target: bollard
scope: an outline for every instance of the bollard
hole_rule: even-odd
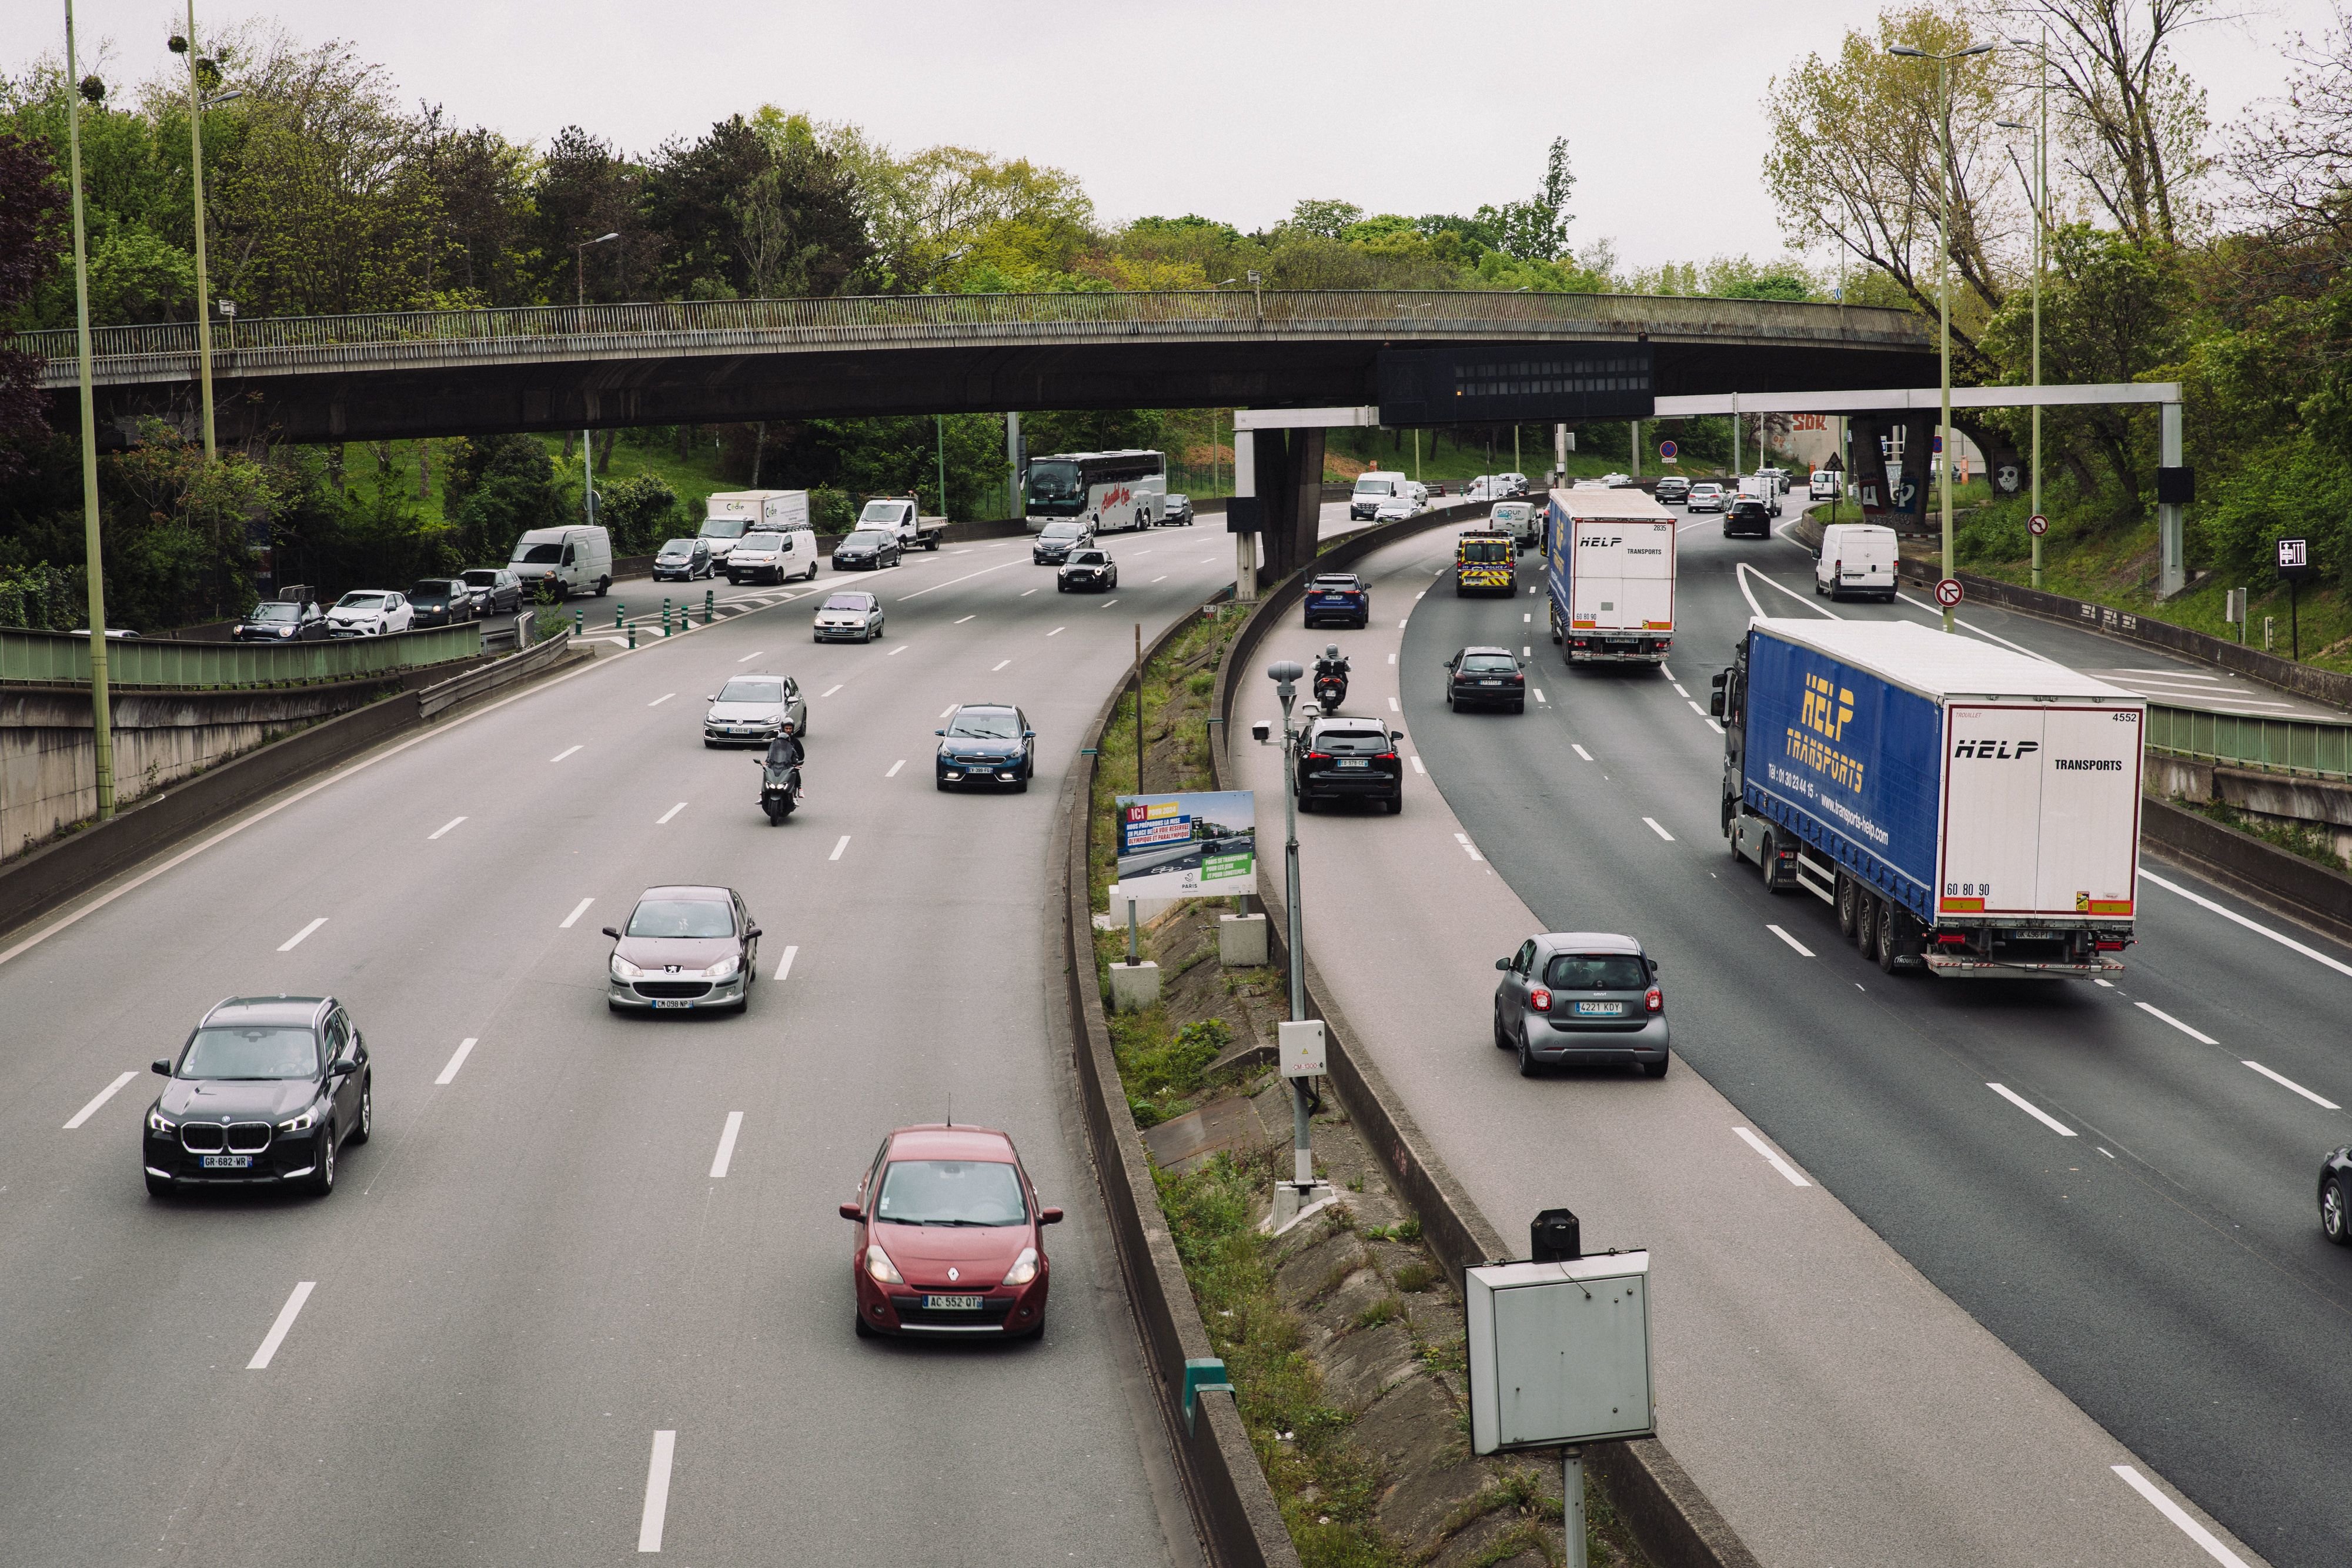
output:
[[[584,610],[581,611],[575,611],[575,635],[584,637]]]
[[[715,591],[707,588],[703,611],[703,623],[707,626],[712,623],[715,612]]]
[[[633,622],[627,626],[627,647],[633,651],[637,646],[636,636],[636,628]]]
[[[667,637],[671,632],[671,601],[665,596],[662,611],[662,628],[664,636]]]
[[[619,631],[623,629],[625,623],[625,603],[616,600],[614,607],[614,630]]]

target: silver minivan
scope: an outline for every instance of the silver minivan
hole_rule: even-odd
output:
[[[1892,602],[1897,595],[1899,554],[1895,533],[1890,527],[1866,524],[1834,524],[1823,528],[1822,544],[1815,557],[1815,593],[1833,599],[1853,594],[1870,594]]]

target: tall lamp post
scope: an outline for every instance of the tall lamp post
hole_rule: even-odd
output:
[[[114,787],[94,403],[90,320],[83,193],[79,131],[82,97],[95,106],[104,96],[104,87],[94,76],[85,84],[78,78],[72,0],[63,0],[66,34],[69,176],[79,365],[79,382],[94,745],[94,778],[97,817],[102,821],[114,814]]]
[[[2028,181],[2034,214],[2034,266],[2032,310],[2032,384],[2038,393],[2042,384],[2042,297],[2046,261],[2047,204],[2047,26],[2040,41],[2011,37],[2008,42],[2033,53],[2037,60],[2038,120],[2035,128],[2035,162],[2032,179]],[[2031,411],[2030,484],[2032,514],[2042,517],[2042,408],[2038,397]],[[2031,582],[2037,590],[2042,586],[2042,534],[2034,531],[2031,536],[2032,561]],[[2021,131],[2027,128],[2019,122],[2000,121],[2003,128]]]
[[[593,524],[597,520],[593,484],[593,431],[583,428],[583,521]],[[577,306],[584,320],[584,252],[586,248],[618,239],[617,231],[575,245],[575,276]]]
[[[187,32],[169,41],[171,50],[186,55],[189,68],[189,101],[194,227],[194,251],[204,448],[207,464],[216,460],[216,446],[210,317],[213,305],[209,297],[206,250],[207,229],[201,137],[202,116],[205,110],[245,96],[239,90],[206,99],[202,76],[206,68],[216,68],[216,62],[201,57],[197,47],[194,0],[189,0]]]
[[[1307,1019],[1303,972],[1303,923],[1301,915],[1298,846],[1296,825],[1297,746],[1291,716],[1298,684],[1307,674],[1302,665],[1290,660],[1272,664],[1265,673],[1275,682],[1284,717],[1286,804],[1286,893],[1289,1016],[1293,1023]],[[1294,1186],[1301,1194],[1314,1184],[1307,1089],[1304,1079],[1294,1079]]]
[[[1952,470],[1949,276],[1951,171],[1949,66],[1951,62],[1991,52],[1997,46],[1989,42],[1940,56],[1903,44],[1888,46],[1889,55],[1931,60],[1937,64],[1939,192],[1938,308],[1940,327],[1940,415],[1935,461],[1937,465],[1941,511],[1942,579],[1949,580],[1954,573],[1953,516],[1950,482]],[[1954,632],[1955,612],[1949,604],[1942,608],[1943,629],[1948,633]]]

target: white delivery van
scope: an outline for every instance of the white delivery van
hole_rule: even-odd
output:
[[[612,553],[608,531],[602,526],[576,525],[525,531],[515,543],[509,565],[528,591],[535,594],[544,584],[559,601],[579,591],[603,598],[612,581]]]
[[[699,531],[708,543],[715,569],[723,570],[736,541],[754,527],[788,530],[811,527],[808,494],[803,490],[753,490],[714,493],[708,499],[706,518]]]
[[[745,581],[771,580],[779,583],[796,579],[814,579],[820,566],[815,533],[809,528],[777,528],[763,524],[753,528],[734,542],[722,570],[730,582],[739,586]]]
[[[1896,596],[1899,555],[1896,536],[1890,527],[1868,524],[1835,524],[1825,527],[1815,561],[1815,592],[1834,599],[1849,594],[1872,594],[1891,602]]]
[[[1740,498],[1755,500],[1768,508],[1773,516],[1778,517],[1783,514],[1782,497],[1783,490],[1778,479],[1768,472],[1740,478],[1738,482],[1738,493]]]
[[[1840,496],[1842,474],[1836,470],[1820,468],[1812,471],[1809,480],[1809,498],[1814,500],[1834,499]]]
[[[1349,505],[1350,520],[1367,520],[1374,518],[1384,503],[1398,499],[1412,505],[1412,486],[1409,478],[1400,472],[1377,470],[1362,474],[1357,478]]]

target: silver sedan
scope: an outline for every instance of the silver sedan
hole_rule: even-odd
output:
[[[807,706],[803,693],[793,677],[767,673],[750,673],[731,677],[718,695],[706,700],[710,704],[702,725],[706,747],[730,745],[767,746],[788,717],[803,737],[807,734]]]

